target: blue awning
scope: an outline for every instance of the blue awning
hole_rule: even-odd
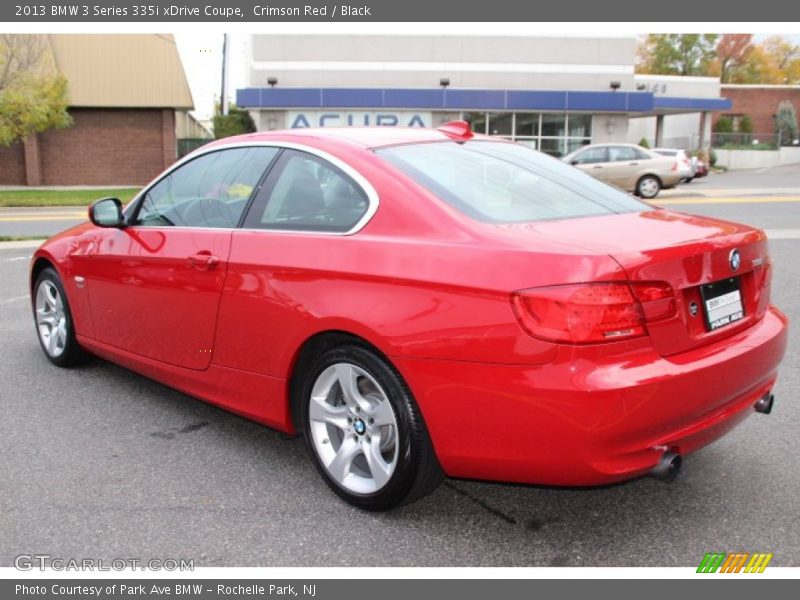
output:
[[[594,91],[514,90],[387,88],[301,88],[264,87],[237,89],[236,104],[245,108],[296,109],[386,109],[447,110],[550,111],[610,112],[629,113],[636,116],[685,112],[716,111],[729,109],[732,101],[722,98],[697,98],[656,96],[650,92]]]

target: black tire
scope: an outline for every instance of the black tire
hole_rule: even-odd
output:
[[[76,340],[73,320],[68,299],[59,275],[52,267],[47,267],[40,272],[36,279],[33,289],[33,313],[35,330],[44,354],[50,362],[59,367],[67,368],[79,365],[86,361],[89,355],[81,347]],[[48,281],[58,292],[63,303],[63,315],[65,323],[65,342],[62,349],[57,353],[50,352],[40,334],[37,318],[36,300],[40,287]]]
[[[425,425],[418,407],[408,387],[394,367],[383,358],[365,347],[353,344],[347,344],[332,348],[315,358],[303,376],[300,395],[300,415],[303,433],[312,461],[326,483],[336,494],[349,503],[359,508],[371,511],[384,511],[418,500],[433,491],[443,480],[444,474],[437,460]],[[333,477],[324,465],[312,438],[310,413],[311,392],[318,378],[327,368],[338,364],[354,365],[367,372],[381,388],[393,411],[397,426],[396,441],[397,461],[393,472],[383,487],[372,493],[357,493],[346,488]]]
[[[638,181],[636,185],[636,195],[644,199],[654,199],[662,188],[662,184],[659,178],[653,175],[643,175]]]

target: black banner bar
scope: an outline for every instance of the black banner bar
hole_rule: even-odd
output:
[[[84,580],[71,579],[9,580],[0,581],[0,596],[6,600],[128,600],[132,599],[249,600],[279,599],[318,600],[352,600],[356,598],[373,597],[382,600],[407,600],[411,598],[457,598],[461,600],[477,600],[515,598],[594,598],[601,597],[646,598],[650,600],[671,600],[698,592],[698,579],[715,580],[713,588],[707,584],[699,584],[710,595],[734,599],[774,593],[774,597],[789,597],[790,586],[796,589],[796,582],[789,580],[749,578],[708,574],[692,579],[656,580],[637,579],[631,580],[527,580],[523,579],[503,580],[399,580],[362,579],[338,580],[232,580],[106,579]]]
[[[643,2],[639,0],[574,0],[570,2],[537,2],[514,0],[456,0],[433,2],[429,0],[352,0],[348,3],[307,1],[230,0],[112,0],[27,2],[18,0],[4,0],[0,5],[0,20],[11,23],[76,22],[254,22],[574,22],[636,22],[640,21],[691,22],[739,22],[747,24],[746,30],[753,30],[754,22],[781,22],[790,25],[792,21],[800,21],[800,3],[783,0],[760,0],[757,4],[735,0],[724,2],[697,2],[693,0],[671,0],[663,2]]]

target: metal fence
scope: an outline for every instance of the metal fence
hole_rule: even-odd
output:
[[[182,138],[177,140],[177,148],[178,158],[182,158],[198,148],[214,140],[210,138]]]

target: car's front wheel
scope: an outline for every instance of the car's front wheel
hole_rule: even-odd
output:
[[[437,461],[423,420],[409,389],[398,373],[386,360],[363,346],[345,345],[328,350],[312,363],[302,388],[302,421],[306,442],[315,465],[332,490],[351,504],[366,510],[385,510],[419,499],[437,487],[443,478],[443,473]]]
[[[646,199],[651,199],[656,197],[661,189],[661,181],[656,177],[652,175],[646,175],[641,177],[637,183],[636,190],[636,194],[640,197]]]
[[[77,342],[70,307],[60,277],[54,269],[49,267],[42,270],[35,281],[33,298],[34,318],[39,341],[48,359],[54,364],[60,367],[68,367],[76,365],[84,361],[87,355]]]

